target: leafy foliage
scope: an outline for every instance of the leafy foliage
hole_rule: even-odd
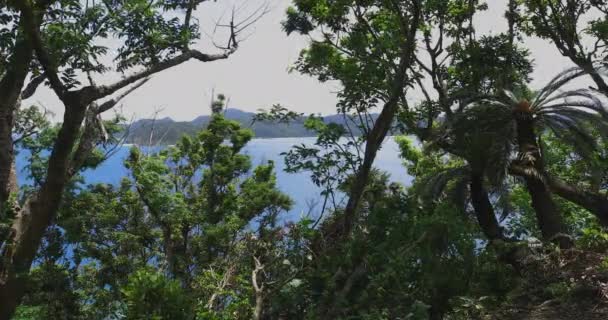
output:
[[[478,12],[488,9],[483,1],[294,0],[283,24],[285,32],[309,35],[310,45],[302,52],[293,69],[321,80],[339,82],[337,117],[304,116],[277,104],[268,111],[231,121],[226,96],[220,94],[211,104],[211,115],[190,127],[193,134],[181,136],[172,147],[133,147],[124,164],[129,173],[118,185],[89,185],[77,172],[100,164],[120,140],[94,139],[92,150],[63,189],[59,213],[51,219],[25,285],[24,296],[14,318],[18,319],[477,319],[521,298],[524,289],[540,298],[561,301],[572,298],[578,289],[575,283],[590,283],[589,266],[569,266],[567,259],[580,253],[541,242],[547,222],[539,218],[538,189],[563,217],[564,229],[584,252],[579,255],[605,269],[608,239],[602,214],[606,214],[608,117],[601,91],[606,34],[605,17],[592,19],[581,33],[579,17],[593,10],[607,13],[603,1],[509,1],[506,15],[508,31],[499,35],[478,35],[473,22]],[[122,40],[115,59],[118,72],[156,67],[187,52],[200,33],[191,11],[205,0],[130,1],[55,1],[42,16],[40,32],[68,90],[80,86],[77,74],[107,72],[99,58],[109,52],[95,40],[112,37]],[[312,145],[296,145],[283,154],[287,172],[306,172],[320,191],[323,205],[295,222],[284,216],[294,202],[279,189],[273,161],[254,166],[244,149],[254,136],[249,124],[298,126],[317,138]],[[66,125],[52,123],[41,109],[29,106],[15,112],[12,136],[16,149],[29,155],[25,169],[29,183],[11,196],[26,199],[37,196],[49,177],[49,163]],[[396,138],[404,167],[413,179],[411,187],[401,186],[380,168],[370,168],[352,217],[353,228],[338,236],[348,212],[340,199],[351,196],[368,154],[381,147],[383,136],[373,129],[384,113],[374,116],[374,108],[390,103],[397,119],[392,131],[403,133]],[[520,43],[522,33],[548,39],[578,66],[564,71],[538,91],[529,87],[533,65],[526,47]],[[11,49],[23,36],[16,24],[20,12],[9,2],[1,2],[0,75],[6,72]],[[2,212],[0,229],[3,239],[11,236],[10,223],[20,211],[11,209]],[[98,123],[114,139],[123,128],[120,117]],[[410,16],[416,9],[420,11],[412,43],[404,42]],[[87,141],[87,130],[74,130],[75,144],[64,152],[70,156],[77,153],[78,143]],[[599,88],[564,89],[589,75]],[[398,63],[409,44],[414,48],[411,66]],[[421,90],[425,99],[414,103],[408,94],[413,86]],[[34,60],[29,71],[34,78],[47,71]],[[581,36],[595,39],[592,50],[581,46]],[[364,150],[370,141],[377,143],[375,150]],[[576,280],[564,280],[579,268]],[[395,78],[406,77],[395,89]],[[498,234],[487,232],[490,224]]]

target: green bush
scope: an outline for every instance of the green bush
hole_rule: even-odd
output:
[[[553,298],[562,298],[568,295],[571,289],[570,285],[568,283],[562,282],[555,282],[557,283],[552,283],[547,286],[544,290],[544,292],[548,297]]]
[[[149,319],[153,320],[186,319],[191,318],[190,303],[178,282],[170,279],[160,273],[146,269],[142,269],[130,276],[128,284],[121,290],[125,298],[127,305],[126,319]]]
[[[583,249],[600,252],[604,252],[608,250],[608,234],[599,228],[586,228],[582,230],[582,234],[578,241],[579,246]]]

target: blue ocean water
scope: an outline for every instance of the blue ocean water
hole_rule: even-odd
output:
[[[294,206],[290,212],[288,219],[296,219],[308,212],[312,203],[317,203],[316,209],[320,209],[320,189],[315,186],[310,179],[308,172],[288,173],[284,171],[285,166],[282,152],[287,152],[293,145],[314,144],[315,138],[275,138],[273,139],[253,139],[242,152],[251,156],[253,165],[261,164],[266,161],[271,160],[275,162],[277,178],[279,188],[294,200]],[[85,184],[105,183],[116,184],[129,173],[124,166],[124,161],[129,153],[129,146],[123,146],[111,157],[96,169],[84,171]],[[392,181],[399,182],[408,186],[411,182],[411,178],[408,174],[399,157],[398,147],[393,138],[388,138],[379,152],[374,166],[389,173]],[[18,168],[20,173],[20,183],[26,182],[22,172],[25,161],[26,154],[20,153],[17,159]]]

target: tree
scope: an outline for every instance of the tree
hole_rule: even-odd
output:
[[[190,274],[197,273],[195,267],[208,265],[218,258],[228,256],[231,248],[238,239],[239,233],[249,222],[266,211],[276,214],[290,207],[291,201],[277,190],[272,172],[273,168],[272,164],[258,167],[251,178],[238,182],[250,169],[251,165],[248,156],[239,153],[252,136],[251,130],[241,129],[237,122],[224,119],[221,114],[215,114],[206,130],[202,131],[196,140],[184,136],[176,147],[165,150],[154,156],[147,156],[138,150],[133,150],[127,165],[132,170],[136,189],[151,216],[162,232],[163,250],[167,264],[167,269],[172,276],[182,282],[184,288],[191,288]],[[194,254],[200,246],[208,248],[204,254]],[[229,145],[222,144],[225,140],[230,141]]]
[[[546,129],[553,131],[560,138],[576,147],[580,154],[587,154],[595,148],[595,141],[586,128],[590,122],[597,127],[600,132],[605,132],[608,127],[606,121],[608,113],[598,98],[588,90],[559,91],[569,82],[585,74],[583,70],[576,68],[565,71],[558,75],[543,88],[530,96],[525,92],[516,94],[510,91],[505,91],[504,95],[493,100],[485,100],[471,108],[481,108],[488,113],[488,117],[495,119],[504,119],[504,126],[516,126],[512,136],[504,138],[516,141],[518,148],[518,154],[515,164],[523,167],[533,173],[524,176],[526,187],[532,198],[532,205],[536,212],[539,226],[545,239],[553,240],[560,235],[567,232],[567,228],[551,196],[550,188],[545,182],[545,166],[537,130]]]
[[[59,245],[73,248],[70,256],[63,252],[60,257],[73,263],[69,273],[69,284],[84,295],[76,301],[80,311],[75,317],[103,319],[122,312],[133,318],[160,316],[164,319],[195,316],[218,319],[249,319],[275,313],[273,298],[299,274],[306,244],[302,235],[307,228],[305,223],[284,225],[282,215],[291,205],[291,200],[277,189],[274,167],[271,162],[252,168],[250,157],[240,152],[252,137],[251,130],[241,128],[237,122],[225,119],[222,114],[214,114],[207,128],[194,137],[184,136],[177,145],[155,153],[134,148],[125,163],[129,169],[131,178],[124,178],[120,186],[98,185],[76,188],[66,194],[54,229],[62,230]],[[29,298],[37,296],[28,291],[26,307],[53,305],[51,300]],[[160,297],[150,305],[149,296]]]
[[[550,1],[536,0],[527,0],[522,2],[527,10],[517,19],[517,23],[524,32],[552,41],[554,45],[563,56],[568,58],[577,66],[589,74],[596,85],[598,90],[608,96],[608,85],[601,75],[597,70],[598,65],[604,63],[608,36],[606,31],[608,6],[605,1],[585,0],[581,1],[569,0],[554,0]],[[587,46],[587,42],[592,42],[591,46]],[[593,17],[599,13],[599,17]]]
[[[436,175],[427,178],[428,187],[426,189],[427,196],[437,202],[446,201],[452,201],[457,207],[464,209],[468,200],[472,206],[479,225],[485,236],[489,240],[504,240],[508,238],[499,223],[494,207],[505,203],[498,201],[492,201],[490,195],[499,201],[505,196],[505,160],[504,155],[510,152],[511,147],[508,143],[502,144],[495,142],[502,140],[504,136],[510,134],[508,126],[503,132],[498,130],[489,133],[483,129],[487,125],[480,122],[480,116],[470,112],[456,114],[450,123],[449,129],[443,128],[438,129],[442,136],[433,138],[430,144],[426,146],[425,151],[431,154],[435,153],[448,152],[452,158],[466,161],[436,172]],[[441,196],[450,183],[455,183],[454,188],[460,188],[463,190],[452,190],[453,199],[446,199]],[[400,146],[403,151],[409,144],[401,141]],[[504,215],[508,208],[502,208]],[[418,162],[417,157],[414,157],[413,162]],[[467,198],[461,197],[468,194]]]
[[[435,186],[428,190],[436,196],[442,192],[447,183],[456,179],[461,187],[469,190],[462,190],[461,194],[468,194],[480,226],[489,239],[504,239],[489,195],[491,191],[504,191],[502,180],[505,176],[503,155],[509,152],[510,146],[506,144],[493,143],[493,139],[500,139],[509,132],[496,132],[489,134],[480,127],[481,114],[463,113],[465,106],[476,99],[494,94],[506,87],[522,87],[529,78],[532,68],[528,51],[515,43],[516,32],[511,28],[506,34],[478,36],[473,24],[473,19],[477,13],[486,9],[486,5],[477,1],[438,1],[427,3],[424,13],[423,48],[416,57],[416,65],[411,69],[415,70],[417,87],[425,98],[408,113],[401,114],[399,118],[400,126],[406,134],[413,134],[420,140],[429,144],[426,149],[433,151],[442,150],[460,159],[465,160],[466,164],[440,172],[428,182]],[[506,17],[513,17],[515,8],[510,7]],[[488,127],[492,127],[491,119],[486,119]]]
[[[431,26],[425,34],[427,57],[419,57],[417,61],[422,72],[431,79],[437,98],[433,98],[425,83],[419,80],[417,84],[424,94],[426,100],[413,115],[401,118],[409,132],[415,133],[422,140],[431,140],[447,151],[459,157],[467,156],[467,163],[477,162],[477,169],[471,172],[486,171],[493,183],[500,185],[495,178],[503,176],[507,170],[503,167],[506,163],[500,156],[486,155],[472,159],[470,154],[475,154],[475,150],[464,151],[463,147],[471,147],[478,150],[493,150],[507,154],[510,148],[505,148],[507,141],[484,147],[479,148],[471,143],[470,124],[463,130],[456,130],[460,126],[454,122],[477,117],[477,121],[481,120],[476,114],[460,115],[466,106],[472,101],[488,95],[496,95],[502,90],[524,91],[532,68],[525,49],[518,48],[515,41],[522,31],[530,31],[525,28],[527,19],[517,1],[509,1],[506,17],[510,28],[506,34],[492,37],[482,37],[480,41],[475,39],[473,25],[464,28],[463,22],[472,17],[473,11],[462,10],[466,15],[459,19],[455,16],[448,14],[450,6],[447,2],[436,6],[425,19]],[[545,180],[557,194],[577,203],[594,212],[601,221],[605,220],[605,204],[601,195],[584,190],[569,187],[556,176],[551,176]],[[447,120],[437,131],[432,128],[434,122],[445,122],[434,120],[443,111]],[[489,212],[486,199],[482,192],[475,197],[480,200],[476,207],[485,208]],[[521,169],[513,166],[507,169],[521,176],[526,175]],[[492,216],[478,211],[478,217],[486,217],[484,221],[493,221]],[[486,117],[485,124],[489,128],[495,125],[490,117]],[[478,165],[483,162],[498,166],[484,169]],[[452,43],[445,49],[443,43],[451,37]],[[458,140],[466,142],[458,146],[452,144]],[[596,51],[602,48],[599,39]],[[419,123],[426,123],[425,128],[420,128]],[[470,181],[480,180],[473,176]],[[487,156],[491,157],[496,160],[488,160]],[[476,182],[475,186],[484,185]]]
[[[487,7],[478,0],[422,1],[336,1],[296,0],[284,24],[285,31],[306,34],[312,39],[295,66],[300,72],[340,84],[338,110],[344,118],[342,124],[328,122],[313,114],[304,121],[304,127],[317,135],[313,145],[297,145],[284,154],[287,172],[309,171],[313,183],[321,188],[323,206],[297,221],[286,215],[293,201],[279,189],[272,161],[255,166],[245,150],[254,133],[222,115],[229,101],[222,95],[213,98],[209,123],[197,135],[183,137],[173,147],[133,147],[124,162],[128,173],[118,185],[87,185],[79,173],[100,164],[115,145],[121,117],[105,121],[99,116],[157,72],[192,59],[224,59],[236,50],[238,32],[248,24],[228,23],[228,48],[213,58],[189,47],[198,36],[192,12],[202,1],[103,1],[96,4],[67,1],[1,3],[7,10],[0,13],[0,53],[10,61],[19,42],[29,48],[28,65],[0,63],[0,76],[25,77],[9,113],[0,120],[11,125],[7,138],[13,153],[29,152],[25,170],[30,179],[16,191],[10,171],[3,167],[6,184],[0,227],[3,254],[0,294],[0,319],[14,314],[17,319],[398,319],[482,319],[486,309],[523,300],[545,300],[570,289],[594,294],[605,286],[579,258],[579,250],[564,250],[536,243],[537,233],[566,247],[572,244],[566,230],[583,250],[600,250],[589,255],[594,264],[603,266],[608,237],[587,209],[602,217],[606,186],[608,115],[595,89],[566,90],[566,85],[590,72],[580,68],[566,70],[537,93],[528,88],[532,66],[526,48],[517,42],[524,25],[523,1],[510,0],[505,17],[510,28],[504,34],[484,36],[475,32],[475,15]],[[390,176],[372,165],[386,135],[399,129],[405,136],[397,138],[405,168],[414,180],[407,188],[390,181]],[[45,112],[36,107],[18,108],[19,101],[47,82],[66,105],[63,123],[51,124]],[[131,74],[113,85],[97,85],[93,76],[107,69],[94,59],[105,52],[94,40],[112,36],[123,42],[114,68]],[[276,105],[256,121],[301,121],[301,115]],[[521,275],[535,279],[536,288],[521,290]],[[545,280],[546,264],[559,269],[555,279]],[[410,91],[418,87],[424,98],[414,105]],[[543,299],[521,299],[521,294],[541,295]],[[574,256],[576,275],[566,262]],[[10,155],[0,160],[15,164]],[[88,85],[78,83],[87,74]],[[255,21],[262,8],[247,21]]]
[[[2,2],[3,22],[14,34],[3,38],[2,51],[10,63],[2,66],[0,118],[0,207],[4,215],[13,216],[11,231],[7,238],[2,239],[2,263],[0,267],[0,319],[9,319],[21,297],[28,272],[45,231],[55,218],[67,182],[78,172],[97,142],[102,139],[99,115],[109,110],[126,94],[143,84],[149,76],[192,59],[205,62],[228,58],[238,47],[238,34],[263,14],[264,10],[257,11],[240,22],[229,21],[229,41],[219,54],[207,54],[190,47],[198,36],[198,26],[191,13],[204,1],[134,1],[84,3],[77,1],[20,1],[15,4]],[[6,202],[17,192],[10,174],[14,159],[12,138],[14,115],[20,96],[29,95],[46,80],[65,107],[64,118],[50,153],[44,179],[38,190],[17,206]],[[95,85],[92,75],[107,70],[97,59],[106,53],[106,49],[95,45],[95,41],[112,35],[121,40],[122,46],[118,51],[116,70],[122,72],[135,67],[140,70],[111,85]],[[183,18],[168,18],[162,11],[184,12]],[[78,73],[88,74],[89,84],[80,86]],[[102,103],[98,101],[123,89],[123,93]],[[33,76],[22,94],[24,82],[28,74]]]
[[[354,317],[365,319],[391,319],[405,316],[415,319],[439,319],[450,310],[449,300],[465,292],[473,261],[468,259],[473,249],[474,226],[472,221],[462,221],[461,213],[446,202],[436,206],[419,208],[416,194],[410,190],[406,193],[398,184],[389,182],[387,174],[374,170],[367,185],[354,229],[350,236],[322,251],[312,251],[310,259],[305,265],[299,286],[290,291],[292,298],[286,303],[287,317],[291,319],[324,318],[348,319]],[[340,219],[341,211],[337,211],[320,223],[318,232],[322,233]],[[424,186],[424,179],[414,183],[416,189]],[[348,184],[342,190],[348,190]],[[457,276],[450,272],[459,272]]]
[[[338,222],[336,233],[342,235],[348,235],[352,228],[359,203],[368,180],[376,155],[392,125],[398,110],[407,106],[404,96],[413,79],[408,71],[415,59],[416,43],[416,36],[420,26],[423,1],[381,1],[366,2],[347,1],[330,5],[322,2],[295,1],[295,7],[289,9],[284,27],[288,34],[294,32],[314,35],[317,30],[321,36],[318,40],[313,38],[309,48],[303,51],[297,67],[301,72],[316,76],[320,81],[337,80],[343,87],[339,95],[340,99],[339,108],[345,112],[352,112],[364,117],[370,109],[381,105],[381,112],[371,127],[364,127],[365,144],[363,161],[356,171],[356,178],[352,184],[342,221]],[[366,120],[360,123],[364,126],[368,124]]]

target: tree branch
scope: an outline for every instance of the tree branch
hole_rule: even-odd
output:
[[[583,190],[556,177],[545,175],[544,178],[545,182],[552,191],[560,197],[569,201],[587,210],[591,213],[596,216],[601,225],[608,226],[608,200],[607,198],[598,193]],[[538,178],[536,175],[530,172],[524,167],[517,165],[511,165],[509,168],[509,173],[516,176]]]
[[[36,22],[36,18],[30,1],[19,1],[19,6],[22,13],[23,14],[24,30],[36,53],[36,55],[44,70],[54,91],[62,101],[65,97],[66,88],[57,74],[57,67],[53,60],[46,49],[42,40],[38,24]]]
[[[389,98],[384,105],[373,127],[366,138],[366,143],[364,159],[355,176],[354,182],[350,189],[349,199],[345,208],[341,223],[337,231],[339,237],[346,236],[351,232],[358,207],[364,192],[377,152],[385,138],[392,125],[394,117],[399,107],[399,101],[408,80],[407,71],[415,61],[416,37],[421,16],[421,3],[417,0],[412,0],[411,15],[407,22],[402,21],[403,42],[401,44],[401,51],[400,60],[389,93]],[[395,3],[396,9],[400,9],[399,5]],[[406,19],[404,16],[399,19]],[[398,12],[402,15],[401,11]]]
[[[194,49],[188,50],[177,56],[159,63],[147,69],[132,75],[110,85],[105,85],[93,87],[85,87],[77,91],[82,97],[81,101],[83,102],[90,103],[96,100],[106,97],[127,86],[139,80],[143,79],[152,75],[183,63],[191,59],[195,59],[202,62],[209,62],[219,60],[226,59],[237,50],[236,48],[232,48],[220,54],[206,54]]]
[[[21,99],[27,99],[34,95],[34,94],[39,86],[47,79],[46,74],[43,73],[33,78],[32,77],[26,87],[21,93]]]
[[[109,110],[115,106],[118,102],[131,93],[142,86],[151,79],[149,78],[144,78],[144,79],[134,85],[123,93],[117,96],[116,97],[105,102],[101,105],[99,107],[97,110],[97,114],[100,114],[105,112]]]

